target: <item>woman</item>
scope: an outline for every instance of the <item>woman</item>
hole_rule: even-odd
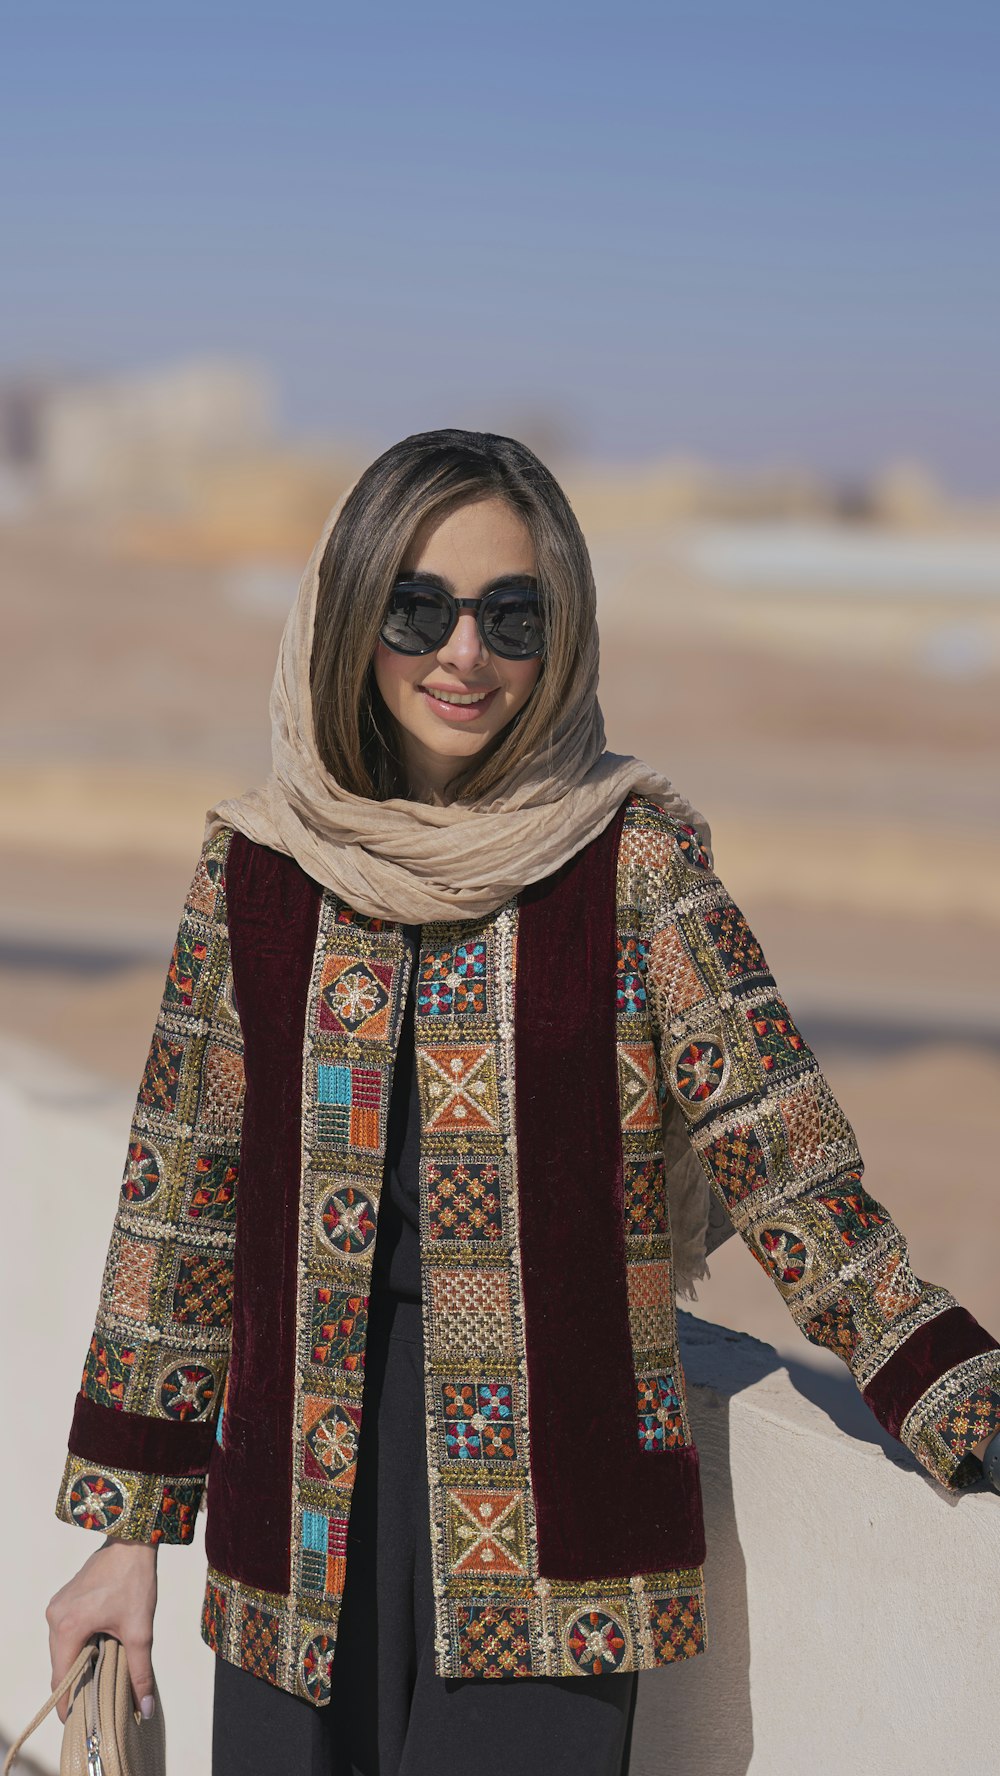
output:
[[[780,996],[748,924],[714,871],[705,820],[644,762],[604,751],[593,578],[583,537],[561,488],[528,449],[502,436],[446,430],[411,436],[376,460],[331,511],[285,629],[272,696],[273,772],[265,787],[210,811],[138,1100],[93,1338],[74,1414],[57,1514],[109,1538],[49,1606],[54,1685],[91,1631],[106,1629],[124,1641],[136,1694],[150,1702],[156,1545],[190,1540],[207,1475],[207,1577],[201,1634],[216,1653],[215,1772],[406,1772],[570,1768],[580,1776],[625,1768],[637,1671],[699,1654],[705,1647],[702,1499],[676,1328],[676,1295],[691,1292],[719,1223],[742,1234],[807,1338],[841,1355],[876,1415],[948,1489],[972,1483],[1000,1422],[1000,1345],[944,1290],[913,1275],[900,1229],[865,1189],[854,1134]]]

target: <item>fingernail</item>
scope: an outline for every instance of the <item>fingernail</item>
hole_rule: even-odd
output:
[[[147,1719],[151,1718],[154,1712],[155,1700],[153,1695],[148,1695],[143,1697],[140,1703],[140,1712],[143,1718]]]

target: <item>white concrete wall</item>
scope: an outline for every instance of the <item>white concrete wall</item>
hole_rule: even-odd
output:
[[[710,1650],[698,1659],[641,1675],[630,1776],[955,1776],[1000,1768],[1000,1701],[996,1681],[1000,1620],[1000,1496],[985,1492],[949,1497],[881,1431],[846,1375],[843,1384],[803,1365],[782,1366],[770,1347],[682,1315],[682,1333],[705,1490]],[[0,1145],[4,1238],[0,1248],[0,1405],[7,1493],[0,1576],[5,1657],[0,1667],[0,1737],[11,1737],[49,1694],[45,1603],[100,1543],[53,1517],[70,1416],[93,1316],[124,1151],[132,1101],[37,1051],[0,1044]],[[168,1723],[171,1776],[209,1776],[212,1660],[197,1631],[204,1572],[201,1520],[194,1546],[161,1550],[155,1657]],[[53,1717],[30,1744],[39,1761],[57,1767],[60,1730]]]

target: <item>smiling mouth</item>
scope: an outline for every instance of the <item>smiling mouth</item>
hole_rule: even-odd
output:
[[[456,707],[471,707],[485,702],[492,696],[495,687],[475,693],[457,693],[438,691],[422,685],[419,689],[434,700]]]

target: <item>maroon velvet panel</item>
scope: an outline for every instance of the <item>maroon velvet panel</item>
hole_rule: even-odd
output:
[[[236,1002],[243,1032],[246,1085],[237,1204],[232,1351],[221,1448],[214,1448],[209,1472],[206,1553],[212,1565],[252,1586],[284,1594],[290,1590],[290,1536],[296,1355],[296,1310],[304,1026],[321,897],[320,887],[294,860],[236,834],[231,843],[226,868],[226,894]]]
[[[186,1423],[155,1419],[145,1415],[108,1408],[79,1393],[76,1399],[68,1443],[69,1451],[99,1466],[115,1467],[139,1473],[175,1477],[202,1475],[207,1471],[214,1438],[214,1423]]]
[[[706,1555],[697,1449],[693,1447],[649,1451],[641,1448],[627,1297],[622,1148],[616,1044],[616,867],[624,803],[601,834],[552,875],[526,888],[519,897],[514,1033],[520,1232],[525,1317],[532,1483],[537,1516],[540,1575],[552,1579],[581,1580],[698,1565]]]
[[[898,1436],[905,1417],[927,1388],[960,1363],[991,1350],[1000,1350],[999,1342],[981,1326],[965,1308],[956,1305],[920,1327],[886,1363],[863,1391],[864,1398],[882,1425],[894,1436]]]

